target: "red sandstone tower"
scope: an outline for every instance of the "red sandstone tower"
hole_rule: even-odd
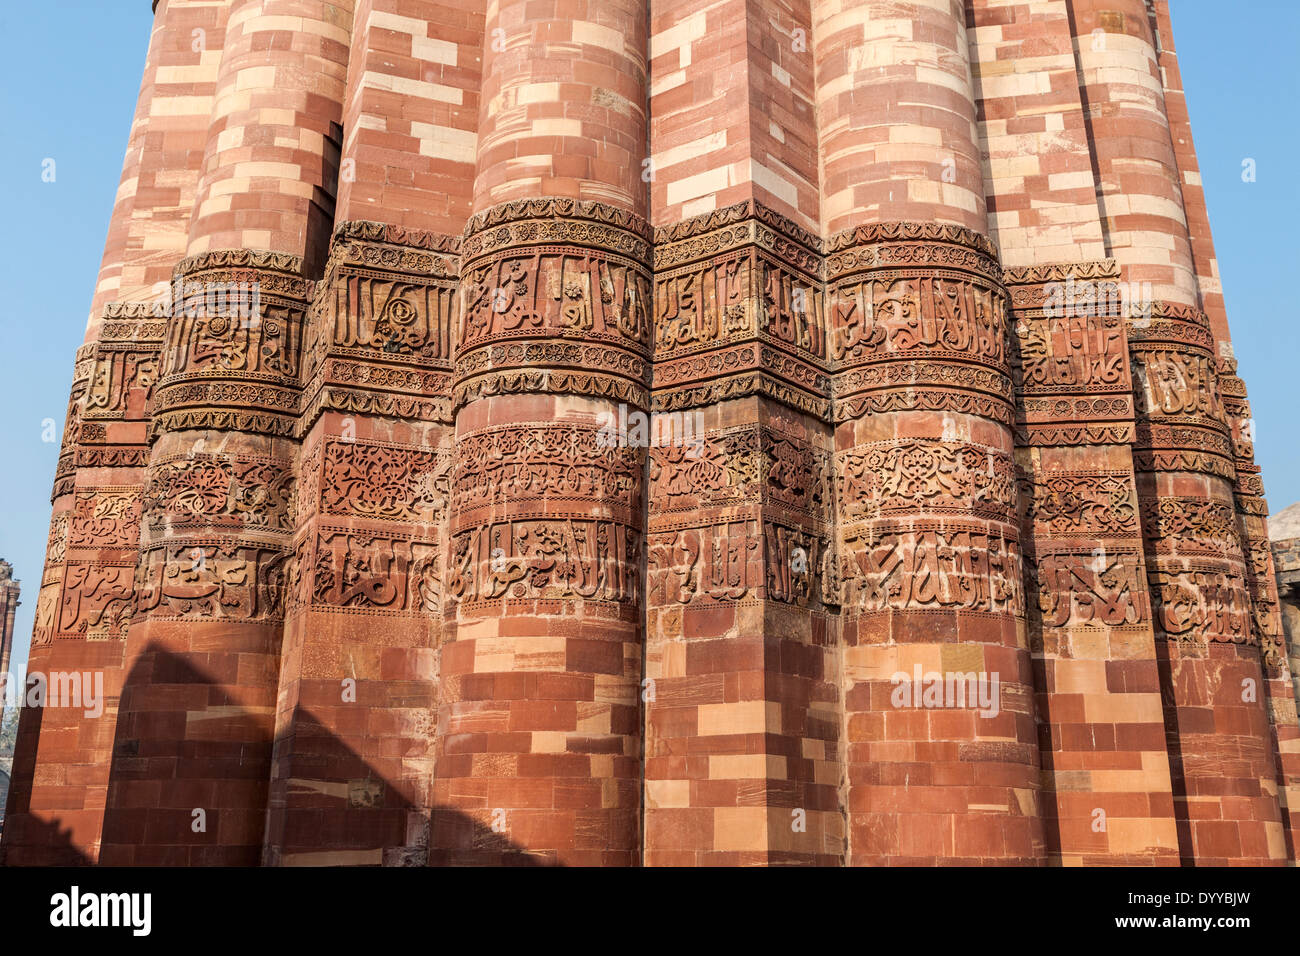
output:
[[[490,864],[1279,864],[1295,860],[1299,733],[1244,386],[1236,371],[1165,0],[723,0],[221,0],[161,0],[84,347],[78,352],[29,669],[103,673],[108,702],[101,717],[54,705],[23,712],[3,844],[6,863],[353,865]]]

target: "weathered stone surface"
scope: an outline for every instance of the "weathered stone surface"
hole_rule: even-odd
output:
[[[29,667],[103,675],[103,713],[48,706],[23,713],[2,851],[11,864],[518,865],[1279,864],[1295,860],[1300,775],[1291,594],[1300,560],[1267,519],[1244,382],[1237,376],[1165,0],[467,0],[162,0],[86,340],[77,354]]]

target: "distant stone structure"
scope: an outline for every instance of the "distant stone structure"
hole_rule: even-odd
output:
[[[1269,517],[1268,524],[1271,548],[1275,565],[1281,615],[1293,677],[1300,677],[1300,501]]]
[[[0,560],[0,675],[8,674],[12,650],[16,610],[20,604],[20,582],[13,578],[13,567],[8,561]],[[0,695],[3,695],[3,688],[0,688]]]
[[[1294,860],[1300,813],[1300,736],[1244,384],[1237,371],[1166,0],[161,0],[84,345],[77,352],[30,658],[32,671],[103,674],[108,699],[102,717],[68,706],[23,710],[3,845],[7,862],[200,865],[639,864],[1282,864]]]

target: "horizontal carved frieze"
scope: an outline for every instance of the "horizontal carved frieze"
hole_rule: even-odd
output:
[[[169,541],[166,545],[142,551],[136,582],[136,613],[139,618],[163,619],[257,621],[277,621],[283,618],[285,576],[290,553],[284,549],[205,537]]]
[[[615,521],[570,519],[498,520],[451,535],[447,597],[465,604],[511,599],[530,600],[577,600],[635,605],[640,595],[641,535],[634,529]]]
[[[812,607],[836,603],[834,564],[824,537],[809,530],[789,527],[777,522],[743,518],[702,526],[653,533],[647,537],[648,606],[665,608],[680,604],[724,602],[731,604],[754,603],[763,600]]]
[[[133,553],[139,543],[141,510],[141,496],[139,486],[105,487],[79,489],[74,496],[67,542],[68,547],[94,550],[117,549]]]
[[[125,637],[135,612],[134,591],[136,568],[134,560],[114,564],[72,559],[63,570],[57,608],[38,608],[36,625],[38,633],[48,626],[50,637],[77,637],[90,640],[120,639]]]
[[[983,515],[1010,522],[1015,514],[1015,469],[1011,457],[1002,451],[968,443],[913,439],[863,445],[835,455],[840,518],[847,521],[877,518],[895,514],[914,515]]]
[[[291,438],[296,432],[297,421],[295,416],[211,408],[157,413],[151,418],[149,431],[151,440],[164,433],[178,431],[212,429],[226,431],[249,432]]]
[[[752,339],[786,349],[821,368],[826,359],[828,333],[822,284],[816,278],[752,246],[707,259],[690,266],[658,271],[655,276],[654,307],[654,345],[656,361],[662,362],[686,354],[735,345]]]
[[[445,510],[450,492],[449,476],[451,465],[449,456],[434,451],[345,438],[328,438],[319,459],[322,474],[313,483],[320,513],[431,524],[436,523]],[[304,465],[318,466],[315,458]]]
[[[829,520],[830,488],[829,454],[773,429],[753,425],[723,432],[692,435],[688,442],[650,446],[649,455],[651,526],[658,531],[691,515],[698,509],[736,506],[748,502],[769,507],[773,505],[807,517],[818,523]]]
[[[83,447],[78,448],[75,459],[75,466],[92,468],[103,467],[139,467],[148,463],[149,455],[148,445],[115,445]]]
[[[249,457],[220,454],[193,454],[182,456],[171,456],[150,463],[143,495],[145,521],[152,536],[192,527],[255,528],[290,533],[294,528],[292,463],[264,457]]]
[[[1189,496],[1163,497],[1144,500],[1141,513],[1144,533],[1150,548],[1157,552],[1183,554],[1207,553],[1240,559],[1242,553],[1236,513],[1233,503]]]
[[[424,397],[401,393],[333,387],[324,387],[309,399],[303,412],[299,418],[294,433],[300,438],[308,434],[322,413],[329,411],[341,412],[350,415],[361,414],[446,424],[452,421],[451,399],[447,397]]]
[[[1158,560],[1147,569],[1156,613],[1157,632],[1168,638],[1193,643],[1214,642],[1240,644],[1258,644],[1252,625],[1252,609],[1244,575],[1238,568],[1214,565],[1183,565],[1177,561],[1170,567]]]
[[[958,390],[926,385],[922,387],[891,390],[862,395],[836,398],[833,408],[835,422],[851,421],[869,415],[903,411],[922,411],[955,412],[978,416],[1006,425],[1012,424],[1012,409],[1006,400]]]
[[[1080,425],[1073,426],[1036,424],[1016,428],[1015,441],[1018,447],[1042,447],[1057,446],[1068,447],[1088,445],[1117,445],[1130,444],[1134,441],[1135,429],[1131,423]]]
[[[462,353],[456,363],[455,376],[457,381],[463,382],[470,377],[484,372],[523,368],[573,369],[608,373],[627,378],[633,383],[646,386],[650,375],[650,363],[634,353],[621,349],[595,344],[551,340],[493,345]]]
[[[645,356],[650,348],[652,295],[650,275],[643,265],[602,250],[558,245],[544,245],[504,249],[498,256],[468,264],[462,276],[463,314],[459,338],[460,351],[502,340],[518,338],[559,338],[616,344]]]
[[[451,407],[456,410],[469,402],[500,395],[537,393],[542,394],[568,394],[610,399],[644,409],[649,403],[649,390],[627,379],[610,375],[590,374],[562,369],[549,370],[514,370],[481,374],[456,385],[451,394]]]
[[[1035,526],[1036,533],[1058,537],[1075,536],[1136,536],[1139,530],[1133,481],[1128,472],[1050,472],[1026,481],[1023,494],[1025,518]]]
[[[942,526],[901,529],[866,526],[844,530],[839,564],[842,576],[843,606],[846,611],[960,610],[998,613],[1022,617],[1025,613],[1020,550],[1015,533]]]
[[[833,381],[839,421],[838,406],[864,393],[902,393],[907,403],[898,407],[925,407],[909,403],[918,401],[924,402],[926,393],[936,396],[958,390],[976,395],[1002,406],[998,420],[1011,421],[1013,392],[1010,378],[1001,371],[979,365],[929,360],[883,362],[862,366],[837,374]]]
[[[989,283],[974,281],[964,273],[938,268],[922,270],[876,270],[828,286],[832,341],[831,356],[840,368],[882,359],[949,358],[981,363],[1004,371],[1007,367],[1007,337],[1005,293]]]
[[[748,227],[750,223],[779,235],[786,241],[801,246],[805,255],[819,255],[822,251],[823,243],[820,237],[799,226],[790,219],[753,200],[747,200],[656,229],[654,235],[657,270],[677,263],[660,261],[663,254],[673,261],[691,257],[685,250],[684,242],[715,234],[753,236]],[[696,254],[702,257],[716,254],[718,250],[696,246],[702,250]],[[743,227],[739,234],[735,227]]]
[[[1111,628],[1115,627],[1150,626],[1151,608],[1140,556],[1134,551],[1097,548],[1085,554],[1039,548],[1031,572],[1038,585],[1037,610],[1042,626],[1055,628],[1096,626]]]
[[[1175,450],[1159,451],[1137,448],[1134,452],[1134,466],[1138,472],[1164,472],[1177,471],[1198,472],[1217,476],[1231,481],[1235,479],[1236,473],[1233,463],[1225,456],[1194,451]]]
[[[441,609],[441,550],[436,542],[413,540],[401,534],[345,528],[322,527],[316,531],[314,550],[300,545],[288,570],[287,591],[288,613],[293,614],[309,606],[314,610],[345,611],[349,610],[419,616],[438,615]]]
[[[601,431],[591,426],[534,424],[502,428],[460,436],[457,443],[455,469],[451,492],[458,527],[479,522],[479,509],[491,509],[509,502],[515,512],[527,512],[530,503],[543,505],[548,516],[562,512],[589,513],[596,502],[614,518],[634,526],[640,523],[643,455],[637,448],[612,445]]]
[[[797,411],[825,420],[830,416],[831,402],[825,398],[761,372],[748,372],[714,379],[702,384],[658,390],[653,393],[653,411],[658,412],[671,412],[711,405],[720,402],[755,396],[761,396],[781,403]]]
[[[343,356],[361,360],[404,364],[419,370],[431,367],[449,368],[454,350],[454,339],[459,323],[459,293],[454,278],[441,282],[421,281],[404,272],[399,278],[368,270],[362,271],[344,267],[329,273],[311,309],[305,335],[305,378],[313,376],[328,356]]]
[[[1026,394],[1065,392],[1085,392],[1089,394],[1130,391],[1130,379],[1126,342],[1122,320],[1112,316],[1098,317],[1040,318],[1020,318],[1014,323],[1015,355],[1020,386]]]

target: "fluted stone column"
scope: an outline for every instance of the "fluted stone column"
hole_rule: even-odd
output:
[[[640,860],[640,711],[644,438],[620,442],[618,423],[648,410],[649,242],[641,161],[645,154],[646,7],[637,0],[568,2],[509,0],[487,10],[474,209],[461,249],[463,309],[455,369],[456,452],[449,539],[431,863],[476,863],[534,859],[564,863],[634,864]]]
[[[1168,865],[1178,859],[1163,712],[1133,470],[1134,413],[1119,266],[1106,252],[1067,0],[971,0],[968,23],[986,166],[990,235],[999,245],[1012,307],[1012,376],[1016,397],[1015,439],[1028,624],[1042,768],[1044,833],[1049,863]]]
[[[1181,858],[1204,865],[1282,862],[1286,857],[1259,646],[1233,492],[1236,473],[1230,425],[1221,400],[1214,336],[1201,304],[1151,18],[1144,0],[1076,0],[1073,6],[1076,52],[1100,180],[1098,187],[1108,246],[1121,266],[1131,302],[1127,333],[1132,358],[1137,424],[1135,455],[1141,521],[1157,636],[1167,732],[1171,737],[1170,757]]]
[[[264,865],[423,865],[428,854],[447,521],[452,464],[451,367],[459,313],[459,233],[470,213],[484,2],[452,3],[436,0],[359,0],[354,12],[336,226],[327,263],[305,330],[294,568],[287,597]]]
[[[1167,0],[1153,0],[1154,24],[1160,35],[1158,57],[1193,261],[1203,308],[1208,317],[1220,366],[1219,390],[1232,432],[1236,477],[1234,495],[1255,625],[1260,637],[1272,734],[1271,744],[1279,767],[1279,800],[1289,835],[1288,855],[1293,857],[1300,840],[1300,728],[1297,720],[1293,665],[1289,664],[1267,522],[1268,511],[1260,469],[1254,462],[1255,431],[1244,381],[1238,376],[1231,343],[1224,295],[1176,50]]]
[[[293,0],[237,0],[231,5],[189,241],[189,257],[178,264],[149,428],[150,454],[145,484],[136,602],[106,819],[103,863],[255,864],[260,860],[264,836],[284,610],[285,581],[290,569],[304,316],[329,238],[337,174],[338,134],[348,53],[351,4]]]
[[[963,3],[823,1],[814,5],[821,148],[825,170],[823,213],[833,386],[842,607],[849,863],[1031,863],[1043,860],[1037,749],[1015,498],[1006,296],[996,250],[988,240]]]
[[[176,260],[183,255],[224,37],[227,3],[204,0],[159,0],[155,13],[141,86],[82,346],[77,352],[53,491],[51,524],[36,605],[29,674],[78,673],[103,682],[103,713],[72,707],[26,708],[20,719],[4,845],[8,863],[50,864],[98,859],[120,693],[126,665],[125,636],[133,615],[141,493],[147,456],[147,404],[157,373],[167,286]]]

